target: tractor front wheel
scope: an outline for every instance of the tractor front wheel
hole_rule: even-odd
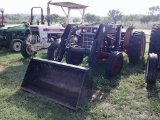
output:
[[[28,58],[35,54],[35,52],[31,50],[31,45],[27,44],[26,44],[25,40],[22,44],[21,49],[20,51],[22,55],[24,58]]]
[[[149,84],[155,84],[156,82],[157,75],[158,61],[158,55],[153,53],[149,53],[146,66],[146,71],[145,75],[146,83]]]
[[[52,44],[48,47],[47,55],[47,59],[50,60],[54,60],[54,58],[58,48],[58,44],[53,42],[54,43],[50,43]]]
[[[130,40],[129,45],[128,52],[127,52],[129,59],[129,63],[134,63],[132,64],[137,63],[140,61],[140,60],[144,58],[145,48],[146,44],[146,40],[145,33],[141,31],[142,32],[137,32],[136,30],[133,34],[133,35]]]
[[[82,63],[84,55],[81,53],[74,52],[70,51],[67,51],[66,56],[66,62],[69,64],[78,65]]]
[[[115,75],[120,73],[123,66],[123,56],[121,52],[115,51],[117,52],[112,52],[106,62],[105,69],[106,78],[107,77],[111,77],[115,76]]]
[[[23,41],[19,39],[14,39],[10,42],[9,47],[12,52],[20,52],[22,43]]]

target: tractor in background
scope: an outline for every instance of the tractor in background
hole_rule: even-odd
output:
[[[28,35],[30,33],[29,28],[29,24],[25,22],[21,23],[22,24],[6,25],[5,27],[4,22],[4,9],[2,8],[0,8],[0,11],[2,14],[0,22],[0,47],[3,47],[8,48],[13,52],[18,52],[20,51],[22,42],[26,40],[25,39]]]
[[[154,24],[152,27],[150,38],[149,47],[148,56],[146,66],[145,79],[147,84],[152,84],[152,85],[156,84],[157,79],[158,69],[160,69],[160,24]]]
[[[13,52],[19,52],[20,50],[22,41],[24,41],[26,36],[29,34],[28,23],[24,22],[22,24],[8,25],[5,26],[4,23],[4,9],[2,8],[0,8],[0,11],[2,14],[0,22],[0,47],[4,47],[8,48]]]
[[[0,18],[0,28],[3,27],[4,27],[4,9],[2,8],[0,8],[1,15]]]
[[[30,32],[29,29],[29,24],[25,22],[24,22],[21,24],[7,25],[3,27],[0,28],[0,46],[3,47],[8,48],[13,52],[19,52],[21,48],[22,42],[25,41],[26,38]]]
[[[80,104],[86,100],[86,98],[90,98],[92,94],[93,79],[92,74],[92,70],[97,60],[105,60],[104,70],[106,77],[112,77],[120,73],[123,66],[123,56],[122,52],[125,52],[129,58],[129,62],[134,64],[139,62],[144,56],[145,49],[146,39],[145,35],[143,31],[137,31],[133,32],[134,27],[128,27],[127,31],[122,33],[122,25],[118,24],[101,24],[98,26],[92,25],[72,24],[68,24],[61,38],[61,41],[57,50],[57,45],[52,42],[48,50],[48,54],[51,60],[49,60],[38,58],[33,58],[31,59],[27,70],[22,83],[21,89],[25,91],[38,94],[54,101],[55,102],[74,110],[78,109]],[[88,57],[84,67],[78,66],[83,62],[84,57]],[[62,59],[66,60],[66,63],[61,63]]]
[[[21,49],[21,53],[24,58],[26,58],[30,57],[38,52],[43,52],[47,53],[48,49],[50,49],[51,48],[47,48],[51,45],[52,41],[54,44],[55,42],[57,49],[60,42],[62,40],[60,39],[64,31],[66,26],[69,22],[70,18],[70,11],[73,10],[79,10],[81,13],[82,17],[82,19],[81,23],[85,22],[84,21],[85,10],[88,6],[78,4],[69,2],[53,2],[49,1],[47,5],[47,20],[48,26],[46,25],[32,25],[32,22],[34,18],[33,13],[33,7],[31,10],[31,18],[30,29],[30,33],[28,36],[28,37],[25,42],[23,42]],[[64,12],[64,13],[66,16],[66,24],[64,24],[50,25],[50,5],[60,6]],[[45,18],[43,16],[43,9],[40,7],[35,7],[37,8],[41,8],[41,18]],[[67,15],[64,9],[65,8],[69,9],[68,10]],[[41,21],[44,21],[44,19],[41,19]],[[47,56],[51,56],[49,55],[47,54]],[[83,10],[82,13],[81,10],[82,10]]]
[[[31,13],[30,28],[29,26],[30,30],[30,33],[26,39],[22,44],[21,49],[21,53],[24,58],[27,58],[37,53],[38,51],[45,52],[47,53],[47,49],[50,45],[53,42],[57,42],[57,44],[60,40],[60,38],[63,33],[65,28],[61,25],[54,25],[52,26],[44,25],[44,21],[43,10],[41,7],[32,7],[31,9]],[[33,15],[33,9],[37,9],[35,8],[40,8],[41,10],[41,25],[39,25],[39,21],[37,21],[37,25],[33,25],[34,16]]]

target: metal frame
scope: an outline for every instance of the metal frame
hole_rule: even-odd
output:
[[[30,25],[34,24],[33,23],[34,16],[33,15],[33,9],[38,8],[42,9],[41,10],[41,24],[44,24],[44,20],[43,9],[40,7],[32,7],[31,10],[31,16]]]
[[[0,9],[1,14],[2,12],[1,21],[0,27],[4,27],[4,23],[3,25],[4,19],[4,10],[5,9],[1,8]]]
[[[71,2],[53,2],[49,1],[47,5],[47,20],[49,27],[50,25],[50,7],[49,6],[51,5],[60,6],[62,9],[67,19],[66,24],[69,24],[70,14],[70,10],[75,10],[75,9],[79,10],[82,16],[82,19],[81,24],[85,23],[84,22],[84,17],[86,8],[90,6],[88,6],[84,5]],[[64,9],[64,7],[68,9],[68,10],[67,14]]]

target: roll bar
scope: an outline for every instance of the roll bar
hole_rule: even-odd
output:
[[[71,2],[53,2],[49,1],[47,5],[47,18],[48,26],[50,26],[50,5],[60,6],[62,9],[67,19],[66,23],[68,24],[69,23],[70,15],[70,10],[74,10],[72,9],[76,10],[75,9],[79,10],[82,16],[81,24],[82,23],[83,25],[84,19],[85,11],[87,7],[90,7],[85,5],[84,5]],[[68,10],[68,13],[65,12],[64,8],[65,6]],[[81,11],[82,10],[84,11]]]
[[[44,20],[43,9],[40,7],[32,7],[31,10],[31,16],[30,25],[34,24],[33,23],[34,18],[33,13],[33,9],[38,8],[42,9],[41,10],[41,24],[44,24]]]

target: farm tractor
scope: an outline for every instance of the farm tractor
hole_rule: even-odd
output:
[[[30,29],[30,35],[29,33],[26,39],[22,44],[21,49],[20,51],[23,57],[26,58],[30,57],[31,56],[36,53],[36,52],[41,50],[42,52],[43,50],[48,48],[51,42],[56,41],[61,37],[61,33],[62,35],[64,30],[64,27],[61,26],[63,25],[58,25],[50,26],[44,25],[44,21],[43,10],[41,7],[32,7],[31,10],[31,17],[29,29]],[[39,8],[41,9],[41,25],[39,25],[39,21],[37,21],[37,25],[33,25],[34,16],[33,15],[33,9],[36,9]]]
[[[156,84],[158,71],[160,68],[160,24],[154,24],[152,27],[150,38],[149,48],[147,61],[146,65],[146,69],[145,78],[147,84]]]
[[[145,50],[145,46],[146,40],[144,32],[140,31],[133,32],[134,27],[128,27],[127,31],[122,33],[122,25],[116,24],[100,24],[99,26],[95,25],[82,25],[68,24],[61,38],[61,41],[57,49],[56,43],[51,44],[48,50],[49,55],[52,60],[48,60],[39,58],[33,58],[31,59],[27,70],[22,83],[21,89],[25,91],[38,94],[54,101],[55,102],[74,110],[78,109],[80,104],[86,100],[86,98],[90,98],[92,94],[93,79],[92,78],[92,70],[97,60],[106,60],[106,63],[104,67],[105,71],[106,77],[112,77],[120,73],[123,66],[123,56],[122,52],[126,52],[129,58],[129,62],[134,64],[138,62],[143,58]],[[83,62],[84,56],[87,60],[84,67],[78,66]],[[62,59],[67,61],[65,63],[61,63]]]
[[[18,52],[20,51],[22,42],[26,40],[25,39],[28,35],[30,33],[29,28],[29,24],[25,22],[24,22],[21,24],[7,25],[3,27],[0,28],[0,46],[3,47],[8,48],[13,52]]]
[[[0,24],[0,47],[4,47],[8,48],[9,47],[12,52],[19,52],[20,50],[22,41],[24,41],[26,36],[29,34],[28,25],[28,23],[24,22],[22,24],[8,25],[5,26],[3,23],[4,23],[4,9],[0,8],[0,12],[2,13]]]
[[[24,58],[27,58],[31,56],[36,54],[38,52],[43,52],[47,53],[48,48],[51,44],[53,42],[57,44],[57,48],[60,41],[62,39],[60,39],[65,29],[65,25],[69,23],[70,15],[70,11],[73,10],[77,10],[75,9],[81,10],[82,8],[83,12],[81,13],[82,15],[82,24],[84,20],[84,15],[86,7],[89,7],[87,6],[86,6],[74,3],[68,2],[53,2],[49,1],[47,5],[47,18],[48,26],[46,25],[36,25],[36,26],[31,23],[30,28],[30,33],[32,34],[29,34],[27,39],[26,40],[23,44],[21,48],[21,53]],[[50,25],[50,5],[60,6],[64,12],[66,16],[66,20],[67,19],[66,24],[64,24]],[[31,10],[31,22],[32,21],[34,17],[32,15],[33,14]],[[64,7],[68,9],[68,14],[66,14]],[[43,11],[41,7],[41,13],[43,17]]]
[[[2,8],[0,8],[1,15],[0,20],[1,18],[0,23],[0,28],[3,27],[4,27],[4,9]]]

